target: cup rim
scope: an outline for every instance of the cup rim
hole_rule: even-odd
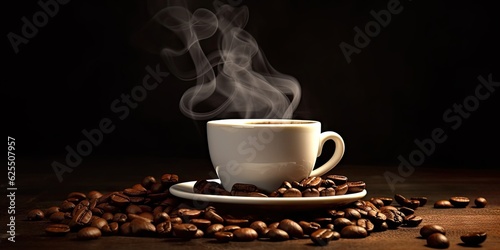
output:
[[[270,126],[275,127],[303,127],[310,126],[316,124],[320,124],[320,122],[315,120],[291,119],[256,119],[250,118],[252,119],[243,118],[245,119],[224,119],[208,121],[206,125],[223,125],[227,126],[250,127],[266,127]],[[291,122],[289,123],[268,123],[270,124],[262,123],[258,122]]]

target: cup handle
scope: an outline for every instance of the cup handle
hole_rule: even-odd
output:
[[[325,163],[321,166],[315,169],[311,172],[310,176],[321,176],[325,174],[336,166],[340,161],[345,151],[345,146],[344,142],[342,138],[337,132],[327,131],[320,134],[320,146],[318,150],[318,157],[321,155],[324,144],[327,140],[333,140],[335,143],[335,151],[331,158]]]

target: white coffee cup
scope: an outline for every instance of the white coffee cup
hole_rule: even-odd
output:
[[[321,122],[310,120],[256,119],[228,119],[209,121],[207,125],[207,133],[210,158],[217,174],[224,188],[229,191],[235,183],[243,183],[252,184],[265,191],[270,192],[276,190],[285,180],[292,181],[297,181],[310,176],[322,176],[335,167],[343,156],[345,148],[344,142],[341,136],[334,132],[328,131],[321,133]],[[333,140],[335,144],[335,151],[330,159],[320,167],[314,168],[317,157],[321,154],[323,146],[327,140]]]

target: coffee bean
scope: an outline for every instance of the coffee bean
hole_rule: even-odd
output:
[[[329,179],[334,181],[334,182],[337,186],[347,183],[348,179],[346,176],[340,175],[329,175],[325,177],[327,178],[325,179]]]
[[[127,221],[128,217],[126,214],[122,213],[116,213],[115,215],[114,213],[113,221],[118,223],[121,224]]]
[[[450,244],[450,243],[446,236],[440,233],[434,233],[427,237],[427,246],[434,248],[448,248]]]
[[[43,220],[45,215],[43,211],[39,209],[34,209],[30,211],[29,211],[27,215],[27,219],[31,221],[34,221]]]
[[[142,186],[147,189],[151,189],[152,185],[156,183],[156,179],[152,176],[148,176],[144,177],[141,183]]]
[[[113,193],[115,194],[111,195],[110,200],[111,204],[117,206],[121,207],[122,206],[128,205],[130,202],[130,200],[128,196],[124,194],[118,193]]]
[[[101,218],[98,218],[93,221],[92,222],[90,226],[95,227],[99,229],[101,229],[106,225],[108,225],[108,223],[105,219]]]
[[[334,220],[330,217],[318,217],[314,219],[314,222],[317,223],[323,227],[327,225],[328,224],[334,223],[333,222]]]
[[[337,238],[338,232],[336,235],[332,230],[328,229],[319,229],[315,231],[310,235],[311,240],[317,245],[324,246],[328,245],[328,244],[332,239]]]
[[[260,190],[255,185],[251,184],[239,183],[235,183],[232,187],[231,191],[231,195],[234,192],[250,193],[251,192],[260,192]]]
[[[375,226],[374,231],[378,231],[379,232],[388,230],[389,228],[388,224],[385,221],[383,222],[382,223],[377,225],[376,223]]]
[[[407,207],[401,207],[397,209],[404,214],[406,216],[410,215],[415,213],[415,210],[411,208]]]
[[[218,214],[213,210],[209,210],[204,213],[204,218],[209,220],[213,223],[223,223],[224,221],[224,219]]]
[[[442,226],[433,224],[429,225],[425,225],[420,229],[420,233],[423,238],[426,238],[430,236],[431,234],[436,233],[440,233],[444,235],[446,234],[445,230]]]
[[[344,209],[344,217],[352,221],[353,221],[357,220],[361,218],[361,215],[359,211],[353,208],[348,208]]]
[[[174,235],[179,238],[184,238],[189,239],[194,237],[198,229],[194,224],[184,223],[180,224],[174,224],[172,230]]]
[[[474,202],[477,208],[484,208],[487,204],[487,200],[483,197],[479,197],[475,199]]]
[[[394,197],[394,199],[399,205],[404,206],[405,206],[407,198],[400,194],[395,194]]]
[[[354,225],[354,223],[348,219],[346,218],[338,218],[333,221],[333,222],[335,230],[339,231],[343,229],[343,228],[347,226]]]
[[[231,232],[225,232],[219,231],[221,232],[215,232],[214,235],[215,239],[219,242],[229,242],[229,241],[233,240],[233,233]]]
[[[296,238],[301,238],[305,235],[304,234],[302,227],[296,222],[290,219],[285,219],[281,221],[280,220],[278,227],[276,228],[281,229],[287,232],[289,236]]]
[[[80,192],[72,192],[68,194],[67,199],[71,199],[73,198],[79,201],[83,200],[87,198],[85,194]]]
[[[335,189],[331,187],[323,189],[320,192],[320,196],[335,196],[336,194]]]
[[[300,185],[305,188],[315,188],[319,187],[322,182],[323,181],[321,177],[315,176],[310,176],[312,177],[308,177],[300,181]]]
[[[45,209],[44,216],[46,218],[50,218],[50,216],[56,212],[60,212],[60,208],[56,206],[52,206],[47,209]]]
[[[205,230],[211,225],[211,221],[207,219],[195,218],[190,220],[189,223],[194,224],[198,229]]]
[[[270,239],[268,240],[275,241],[285,241],[289,239],[290,238],[287,232],[281,229],[276,228],[272,228],[266,233],[266,237]]]
[[[128,236],[132,234],[131,232],[130,223],[130,222],[126,222],[122,224],[119,227],[119,231],[121,235]],[[118,222],[113,222],[116,223]]]
[[[162,222],[158,224],[157,224],[156,228],[156,232],[161,236],[165,236],[170,235],[170,233],[172,230],[172,225],[170,221],[164,221],[166,222]]]
[[[459,208],[465,208],[470,203],[470,199],[467,197],[460,197],[456,196],[458,197],[451,197],[449,200],[449,201],[454,207]]]
[[[434,208],[452,208],[454,207],[450,201],[448,200],[439,200],[434,203]]]
[[[262,236],[266,233],[264,232],[267,227],[266,223],[262,221],[254,221],[248,226],[253,229],[257,232],[259,236]]]
[[[342,229],[340,233],[341,237],[344,238],[364,238],[368,236],[368,233],[366,229],[360,226],[352,225],[350,225],[343,228]]]
[[[347,193],[348,189],[348,184],[346,183],[344,183],[339,185],[335,187],[334,186],[335,194],[336,195],[343,195]]]
[[[83,208],[79,210],[78,210],[72,218],[70,222],[69,223],[70,228],[74,229],[78,229],[82,227],[90,224],[90,221],[92,217],[92,212],[87,208]]]
[[[125,212],[127,214],[138,214],[142,213],[142,209],[137,205],[133,204],[131,204],[126,207]]]
[[[94,227],[86,227],[81,229],[80,229],[77,234],[77,238],[81,240],[90,240],[99,238],[102,235],[100,230],[98,228]]]
[[[225,225],[221,231],[228,232],[234,232],[234,231],[239,229],[242,227],[235,225],[227,225],[226,227]]]
[[[473,233],[468,233],[464,235],[461,235],[460,238],[462,240],[465,245],[474,246],[478,245],[485,241],[487,237],[487,236],[486,232],[471,232]]]
[[[423,218],[414,214],[412,214],[405,217],[404,220],[403,224],[408,227],[417,227],[423,220]]]
[[[127,195],[128,196],[143,196],[147,194],[147,190],[142,190],[131,188],[127,188],[123,190],[123,194]]]
[[[354,181],[352,182],[347,182],[348,186],[348,190],[347,193],[357,193],[362,191],[365,190],[366,186],[365,182],[363,181]]]
[[[203,230],[199,229],[198,228],[194,236],[193,235],[193,239],[194,237],[195,239],[204,237],[205,234]]]
[[[209,237],[213,237],[216,232],[221,232],[223,230],[224,226],[225,225],[219,224],[211,224],[206,230],[206,235]]]
[[[70,228],[68,225],[64,224],[49,224],[45,229],[46,234],[50,236],[63,236],[70,232]]]
[[[336,183],[333,180],[329,179],[323,179],[321,184],[319,185],[324,187],[326,188],[331,187],[334,187],[332,188],[336,187]]]
[[[94,198],[98,199],[104,195],[101,192],[93,190],[94,191],[90,191],[87,195],[87,198],[90,199],[94,199]]]
[[[385,221],[390,229],[395,229],[401,225],[402,225],[405,215],[396,208],[391,206],[385,206],[380,209],[380,212],[384,214],[386,217],[386,221]]]
[[[258,238],[258,234],[254,229],[250,228],[240,228],[242,229],[235,230],[233,233],[234,240],[239,241],[252,241]]]
[[[74,203],[67,201],[63,201],[65,202],[62,202],[60,206],[58,207],[60,207],[60,211],[63,212],[70,212],[74,210],[72,209],[74,209],[76,205]]]
[[[64,212],[56,212],[52,214],[49,218],[50,221],[56,223],[61,223],[65,218]]]
[[[356,225],[361,227],[365,228],[368,233],[373,232],[375,227],[374,225],[370,220],[363,218],[356,220]]]
[[[385,205],[383,201],[381,199],[377,198],[371,198],[370,201],[376,208],[379,208]]]
[[[154,215],[153,221],[156,225],[157,224],[167,221],[170,221],[170,215],[169,217],[168,213],[164,212],[159,212]]]
[[[155,231],[156,233],[156,227],[151,223],[147,221],[139,219],[135,219],[130,222],[130,229],[132,234],[141,236],[142,235],[152,235]]]
[[[418,200],[420,202],[419,206],[424,206],[426,204],[428,199],[426,198],[428,197],[411,197],[410,200]]]
[[[178,183],[179,181],[179,177],[175,174],[170,174],[166,173],[168,174],[163,174],[161,177],[161,182],[164,186],[165,184],[165,188],[168,188],[174,184]]]
[[[305,197],[318,197],[320,196],[320,192],[315,188],[308,188],[303,191],[302,192],[302,196]]]
[[[130,188],[135,189],[141,191],[147,192],[148,191],[147,188],[145,188],[142,184],[136,183],[138,184],[135,184]]]
[[[321,228],[321,226],[319,223],[315,222],[300,221],[299,224],[302,228],[303,231],[305,235],[309,235],[309,237],[312,233]]]
[[[302,197],[302,194],[300,190],[296,188],[291,188],[289,189],[288,189],[284,192],[282,196],[285,197]]]
[[[381,223],[385,222],[387,218],[386,215],[380,212],[372,210],[368,212],[367,217],[369,219],[376,225],[380,225]]]
[[[393,198],[387,197],[378,197],[378,199],[382,200],[382,201],[384,204],[384,206],[388,206],[392,204],[393,200]]]
[[[79,211],[81,209],[85,208],[89,209],[89,206],[90,204],[88,200],[83,200],[79,202],[75,207],[72,212],[72,216],[74,216],[78,210]]]

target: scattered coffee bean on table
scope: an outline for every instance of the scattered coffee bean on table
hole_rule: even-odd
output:
[[[427,237],[427,246],[434,248],[447,248],[449,247],[450,243],[448,239],[444,234],[438,233],[433,233]]]
[[[470,202],[470,199],[466,197],[451,197],[449,200],[452,205],[457,208],[464,208],[468,206]]]
[[[482,243],[486,240],[487,236],[488,235],[484,232],[474,232],[472,233],[468,233],[464,235],[461,235],[460,238],[465,245],[474,246],[476,246]]]
[[[474,202],[477,208],[484,208],[487,204],[487,200],[483,197],[479,197],[475,199]]]
[[[448,200],[439,200],[434,203],[434,208],[439,208],[443,209],[448,208],[452,208],[454,207],[452,203]]]

